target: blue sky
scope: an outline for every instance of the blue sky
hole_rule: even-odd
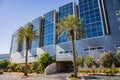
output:
[[[57,8],[72,1],[76,1],[76,2],[79,0],[0,0],[0,54],[5,53],[9,53],[10,49],[11,41],[12,33],[20,27],[24,25],[28,22],[29,22],[38,17],[41,16],[46,13],[52,10],[57,9],[59,9]]]

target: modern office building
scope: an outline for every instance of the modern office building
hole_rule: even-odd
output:
[[[10,54],[0,54],[0,60],[8,60],[9,62],[10,58]]]
[[[75,42],[76,56],[84,56],[89,55],[96,59],[98,59],[102,53],[109,51],[116,51],[119,46],[120,48],[120,36],[119,38],[120,32],[120,23],[118,20],[119,16],[116,15],[117,11],[120,10],[120,0],[79,0],[77,4],[74,2],[69,3],[60,7],[59,8],[57,12],[57,10],[53,10],[43,15],[43,17],[39,17],[32,21],[33,28],[39,35],[39,39],[36,41],[32,41],[32,44],[30,49],[29,50],[29,62],[32,62],[37,60],[36,57],[44,52],[49,52],[50,55],[55,57],[56,59],[57,66],[57,70],[60,72],[65,70],[70,71],[72,68],[72,57],[73,59],[72,52],[71,41],[70,41],[65,37],[66,33],[58,38],[59,35],[57,35],[56,30],[56,23],[60,17],[61,18],[62,18],[70,14],[73,15],[77,15],[78,17],[83,19],[83,23],[86,25],[84,27],[86,31],[85,36],[82,40],[75,39]],[[17,34],[17,30],[13,35],[11,45],[11,50],[10,50],[12,61],[10,62],[17,63],[24,63],[25,55],[24,56],[25,46],[25,42],[22,43],[22,48],[18,47],[17,42],[14,42],[17,40],[17,36],[14,36]],[[62,69],[61,67],[62,65]]]
[[[42,28],[42,37],[41,35],[42,42],[42,46],[45,46],[54,45],[56,41],[54,40],[56,40],[55,35],[56,34],[55,31],[55,27],[56,17],[55,19],[56,15],[56,11],[54,10],[52,11],[51,11],[43,15],[43,20],[44,18]]]
[[[75,10],[74,9],[76,8],[75,3],[71,3],[73,2],[70,3],[60,7],[59,10],[58,14],[58,18],[63,18],[68,15],[74,15],[75,14]],[[67,36],[65,32],[63,36],[62,34],[58,40],[58,43],[67,42],[68,40],[69,39],[65,36]]]

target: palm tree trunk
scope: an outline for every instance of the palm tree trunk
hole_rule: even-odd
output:
[[[75,51],[74,38],[74,34],[73,30],[71,31],[70,32],[72,40],[72,46],[73,56],[73,60],[74,72],[74,77],[77,77],[77,73],[76,66],[76,58]]]
[[[27,74],[28,71],[27,69],[28,67],[28,51],[29,43],[29,39],[26,39],[26,52],[25,65],[25,69],[24,76],[28,76],[28,72]]]

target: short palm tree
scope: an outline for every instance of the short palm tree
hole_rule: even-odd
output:
[[[18,31],[18,45],[22,43],[24,42],[22,41],[26,41],[26,52],[25,63],[25,67],[24,76],[28,76],[27,70],[28,66],[27,68],[28,64],[28,52],[30,45],[30,44],[32,40],[36,40],[37,38],[37,33],[33,30],[32,25],[33,24],[29,23],[24,27],[21,27]]]
[[[82,23],[82,19],[80,19],[72,15],[69,15],[61,19],[60,20],[56,25],[57,27],[56,33],[57,32],[59,36],[63,35],[65,33],[70,40],[72,40],[72,44],[73,58],[74,73],[75,78],[76,77],[77,77],[76,62],[75,48],[74,44],[75,36],[76,34],[77,38],[81,39],[84,35],[85,31],[83,27],[85,25]]]

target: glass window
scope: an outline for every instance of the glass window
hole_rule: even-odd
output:
[[[102,30],[101,32],[98,32],[98,36],[102,36],[103,34]]]
[[[86,26],[85,25],[86,34],[86,38],[94,37],[98,36],[102,36],[103,34],[101,20],[99,7],[98,2],[98,0],[79,0],[79,6],[80,4],[79,9],[80,9],[79,12],[80,10],[79,14],[81,18],[83,18],[84,23]],[[91,26],[87,26],[90,25],[91,24]]]
[[[53,39],[54,29],[54,11],[52,11],[44,15],[44,19],[43,28],[44,35],[42,36],[43,38],[43,46],[50,45],[54,44],[53,43]],[[52,37],[51,35],[52,33]],[[61,7],[61,9],[62,9],[62,8]]]
[[[92,33],[92,37],[96,37],[97,35],[97,33]]]
[[[100,46],[98,47],[96,48],[98,49],[103,49],[105,48]]]
[[[84,51],[89,51],[89,48],[85,48],[85,49],[82,50]]]
[[[90,50],[95,50],[97,48],[90,48]]]
[[[87,33],[91,33],[91,29],[87,29]]]
[[[96,2],[94,2],[94,7],[97,8],[98,7],[98,3]]]
[[[67,7],[61,10],[59,7],[59,16],[57,17],[62,18],[63,18],[63,17],[68,15],[69,14],[73,15],[73,3],[69,3],[69,4],[63,6],[60,8]],[[63,34],[65,35],[61,35],[58,40],[59,44],[60,43],[68,41],[68,39],[66,35],[66,33]],[[85,16],[81,14],[80,16],[83,18]],[[82,11],[83,7],[82,9],[82,4],[81,7],[80,11]],[[60,16],[61,14],[61,12],[65,13],[61,15],[63,16]],[[65,36],[66,36],[66,37],[65,38]]]
[[[91,38],[91,34],[87,34],[87,38]]]

